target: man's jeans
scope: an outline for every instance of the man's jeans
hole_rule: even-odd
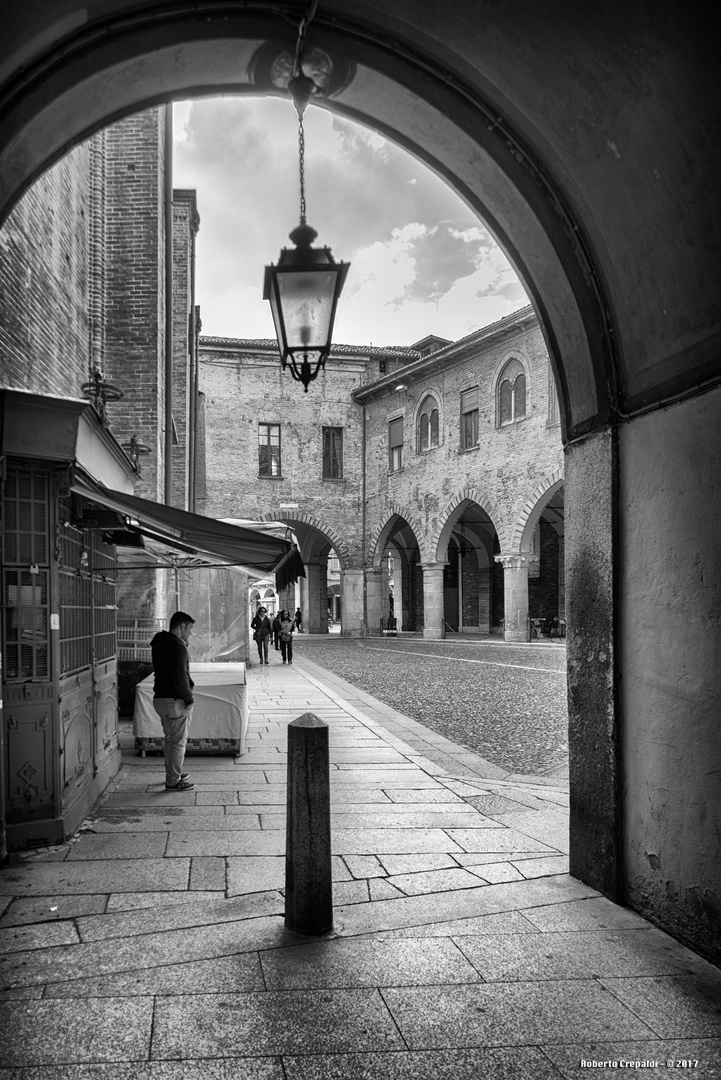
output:
[[[164,733],[164,753],[166,773],[166,785],[174,786],[179,783],[192,716],[193,705],[188,706],[182,699],[154,698],[153,703],[156,712],[160,717]]]

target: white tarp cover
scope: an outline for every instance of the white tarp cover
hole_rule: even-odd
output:
[[[190,672],[195,684],[193,694],[195,701],[189,737],[193,739],[231,739],[240,741],[240,754],[245,753],[245,743],[248,720],[248,708],[244,663],[223,663],[198,662],[190,664]],[[154,675],[151,674],[136,686],[134,717],[134,735],[141,738],[162,740],[163,732],[160,719],[153,707],[153,691]]]

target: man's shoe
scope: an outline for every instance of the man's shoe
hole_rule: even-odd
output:
[[[187,772],[181,772],[180,777],[180,781],[186,780],[188,779],[190,774]]]
[[[196,786],[192,783],[181,779],[178,783],[174,785],[170,785],[166,783],[165,788],[166,790],[175,791],[186,791],[194,788]]]

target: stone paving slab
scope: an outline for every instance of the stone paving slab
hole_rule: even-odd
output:
[[[663,1038],[721,1038],[721,971],[704,964],[705,974],[699,977],[659,977],[601,978],[601,984],[652,1028],[657,1035]]]
[[[388,881],[406,895],[420,895],[444,892],[460,889],[477,888],[479,883],[479,876],[462,868],[457,867],[452,869],[442,869],[425,872],[417,872],[406,874],[389,876]]]
[[[6,954],[32,949],[44,949],[60,945],[75,944],[80,941],[75,925],[69,921],[61,922],[45,922],[35,925],[16,926],[0,930],[0,954]]]
[[[74,844],[68,854],[66,862],[94,859],[108,860],[113,859],[157,859],[163,857],[167,841],[167,825],[164,832],[158,832],[160,818],[147,825],[145,831],[127,832],[127,826],[113,827],[106,823],[105,828],[110,834],[106,835],[83,831],[78,838],[78,842]],[[147,831],[150,827],[155,831]]]
[[[225,861],[220,857],[192,857],[188,890],[206,891],[224,888],[226,880]]]
[[[535,840],[516,830],[508,828],[460,829],[448,829],[448,835],[459,847],[467,852],[473,852],[526,851],[548,852],[555,855],[556,851],[547,845]]]
[[[505,851],[467,852],[453,856],[459,864],[468,868],[503,863],[510,866],[519,867],[529,862],[537,862],[540,867],[548,865],[559,858],[555,852],[549,850],[547,854],[540,855],[537,851],[515,852]],[[525,876],[530,877],[547,875],[530,872]],[[564,869],[556,872],[567,873],[567,858]]]
[[[40,1065],[65,1062],[94,1062],[123,1061],[148,1058],[153,1010],[153,1000],[145,999],[130,1001],[125,998],[84,1000],[81,1010],[75,1002],[50,1001],[0,1002],[0,1060],[9,1065]]]
[[[123,938],[197,926],[210,926],[281,914],[284,907],[284,900],[277,891],[265,891],[229,899],[223,899],[200,904],[193,902],[165,907],[156,910],[122,911],[77,919],[77,924],[82,942],[105,941],[112,938]]]
[[[152,846],[159,849],[159,855],[164,853],[168,833],[185,833],[189,831],[215,832],[232,831],[259,831],[261,827],[259,808],[254,811],[245,808],[243,813],[236,813],[232,816],[200,814],[196,816],[189,813],[182,818],[154,815],[134,825],[137,834],[160,834],[160,839],[146,846],[146,850]],[[126,850],[132,850],[132,844],[118,844],[114,849],[110,839],[128,837],[127,824],[124,820],[104,815],[95,819],[92,827],[94,835],[92,843],[84,843],[71,857],[75,859],[94,858],[107,851],[106,857],[113,857],[113,849],[121,853],[117,857],[125,857]],[[85,842],[90,836],[87,832],[82,835]],[[241,810],[236,806],[235,811]]]
[[[435,803],[443,803],[448,804],[456,800],[458,805],[468,805],[463,799],[457,796],[446,787],[439,785],[426,789],[409,790],[388,785],[382,789],[390,801],[396,804],[415,804],[431,805]]]
[[[169,835],[167,854],[169,861],[185,856],[206,855],[227,856],[241,856],[246,855],[269,856],[285,854],[285,830],[265,831],[231,831],[226,832],[196,831]]]
[[[18,896],[44,896],[52,892],[58,895],[129,891],[127,892],[185,889],[188,883],[190,865],[188,858],[179,858],[171,861],[164,859],[125,859],[66,862],[60,864],[28,862],[19,867],[13,867],[0,875],[0,893]]]
[[[503,934],[535,934],[539,932],[521,911],[504,911],[491,914],[399,928],[370,935],[376,940],[394,940],[398,938],[422,938],[471,936]]]
[[[496,816],[498,821],[527,835],[535,838],[565,854],[569,854],[569,825],[568,812],[561,810],[545,808],[541,810],[531,810],[501,814]]]
[[[502,911],[523,909],[534,906],[598,895],[594,890],[571,877],[549,878],[482,886],[446,893],[425,895],[394,900],[380,901],[365,908],[337,908],[335,914],[339,933],[349,936],[470,917]]]
[[[366,809],[352,809],[352,804],[348,805],[344,801],[342,809],[335,810],[332,815],[332,825],[334,830],[355,830],[396,829],[423,829],[429,826],[442,829],[463,827],[470,828],[498,828],[497,823],[476,813],[467,813],[457,810],[427,813],[423,811],[397,810],[370,811]],[[260,820],[262,829],[285,829],[286,815],[262,813]]]
[[[605,897],[595,896],[572,902],[535,908],[525,913],[526,917],[542,932],[648,928],[649,924],[638,914],[629,909],[613,903]]]
[[[247,893],[253,893],[265,890],[282,890],[285,885],[285,853],[276,856],[232,857],[227,860],[227,888],[229,897]]]
[[[515,1048],[404,1052],[308,1056],[304,1057],[284,1056],[283,1063],[287,1080],[381,1080],[558,1080],[559,1074],[546,1056],[536,1048],[521,1047]]]
[[[524,875],[513,865],[509,862],[477,864],[472,868],[471,872],[477,874],[489,883],[497,883],[520,880],[529,875]]]
[[[456,868],[458,864],[457,858],[447,853],[438,853],[422,855],[404,855],[388,853],[382,853],[376,857],[387,874],[392,875]],[[352,857],[348,856],[346,861]]]
[[[238,955],[191,962],[176,963],[129,973],[83,979],[52,985],[46,989],[45,999],[64,998],[147,997],[205,993],[243,993],[265,990],[265,985],[258,955],[254,952]]]
[[[553,874],[569,873],[569,858],[565,856],[552,856],[539,859],[526,859],[522,861],[513,858],[509,861],[511,866],[515,867],[524,878],[547,876]]]
[[[0,985],[10,988],[60,983],[82,978],[141,970],[165,965],[182,956],[186,962],[257,951],[258,949],[279,947],[290,943],[281,917],[268,917],[210,926],[201,926],[151,933],[128,939],[123,938],[14,954],[0,958]]]
[[[471,1046],[549,1044],[600,1038],[650,1038],[656,1033],[594,980],[574,980],[541,983],[527,982],[508,984],[421,988],[390,988],[384,991],[384,999],[410,1050]]]
[[[283,1054],[303,1052],[312,1046],[315,1054],[376,1049],[404,1049],[404,1044],[380,994],[377,989],[344,989],[312,994],[306,991],[271,991],[239,997],[223,995],[205,995],[156,999],[151,1057],[155,1060],[189,1055],[214,1057],[240,1054],[252,1047],[255,1054]]]
[[[398,853],[461,852],[462,848],[441,829],[389,829],[332,830],[332,849],[335,854],[370,854],[388,852]],[[285,829],[256,832],[232,833],[196,832],[169,836],[166,855],[170,858],[200,854],[209,854],[229,856],[257,855],[268,856],[285,854]]]
[[[458,948],[448,939],[381,941],[374,940],[342,939],[275,950],[262,955],[261,962],[267,987],[272,990],[323,989],[327,988],[449,984],[481,982],[481,976]]]
[[[483,975],[487,982],[537,980],[691,974],[698,970],[698,957],[656,928],[606,931],[546,933],[530,937],[525,934],[481,938],[460,936],[453,938],[466,956]]]
[[[40,924],[73,918],[79,915],[98,914],[104,912],[108,903],[107,894],[91,895],[84,896],[41,896],[13,899],[8,896],[9,905],[0,922],[0,927],[15,926],[26,924]]]
[[[181,905],[188,903],[196,903],[205,904],[210,901],[225,900],[225,889],[218,891],[211,891],[189,890],[182,892],[116,893],[109,895],[106,909],[108,913],[124,911],[134,911]],[[86,912],[82,914],[92,914],[95,912]]]

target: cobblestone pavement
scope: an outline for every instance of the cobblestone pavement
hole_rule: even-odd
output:
[[[429,642],[420,638],[396,639],[344,639],[335,635],[317,636],[300,635],[293,644],[298,653],[442,735],[510,771],[533,775],[555,772],[567,763],[566,649],[560,642],[520,645],[460,638]]]

